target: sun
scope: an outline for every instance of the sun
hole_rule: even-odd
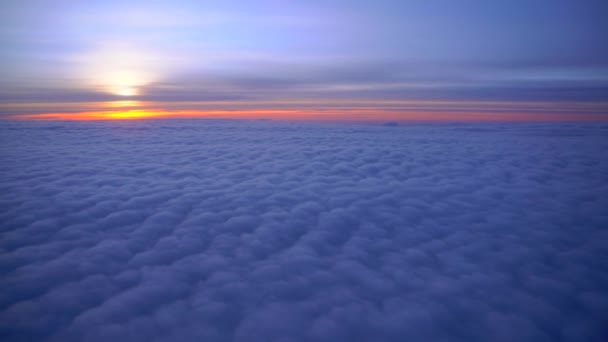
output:
[[[118,71],[108,72],[104,81],[107,85],[107,91],[115,95],[126,97],[135,96],[139,94],[139,88],[145,84],[146,78],[141,72],[129,71],[120,70],[122,71]]]
[[[146,87],[156,80],[158,76],[158,69],[163,65],[157,60],[156,54],[145,49],[124,43],[104,43],[82,57],[84,69],[80,73],[86,77],[88,84],[100,92],[120,97],[134,97],[146,92]]]
[[[119,86],[121,87],[116,87],[110,91],[115,95],[116,95],[124,97],[130,97],[138,95],[138,91],[137,88],[130,86]]]

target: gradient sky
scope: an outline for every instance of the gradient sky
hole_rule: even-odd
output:
[[[177,115],[185,116],[397,120],[401,119],[550,120],[608,120],[608,2],[600,0],[531,0],[489,1],[485,0],[373,1],[345,0],[281,1],[277,0],[233,1],[122,1],[3,0],[0,9],[0,115],[5,116],[43,114],[40,118],[110,118]]]

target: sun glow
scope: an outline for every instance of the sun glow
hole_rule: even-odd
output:
[[[129,97],[139,95],[138,87],[144,86],[147,81],[147,77],[140,72],[124,71],[120,71],[118,72],[109,72],[102,78],[102,82],[107,85],[107,91],[118,96]]]
[[[138,90],[134,87],[122,86],[124,87],[116,87],[111,90],[112,93],[119,96],[128,97],[134,96],[138,95]]]
[[[158,53],[128,44],[120,43],[106,43],[101,45],[96,49],[87,54],[82,56],[84,68],[80,72],[87,80],[90,85],[102,92],[124,97],[133,97],[141,94],[142,88],[158,79],[159,70],[163,68],[158,55]]]
[[[152,109],[136,109],[126,110],[75,112],[67,113],[24,114],[8,116],[12,119],[25,120],[75,120],[80,121],[103,120],[126,120],[176,118],[238,119],[304,120],[325,121],[451,121],[496,121],[500,122],[507,121],[573,121],[572,116],[565,113],[547,113],[535,116],[528,112],[518,112],[514,113],[500,112],[489,114],[485,112],[422,112],[416,111],[398,112],[391,110],[349,109],[327,110],[270,109],[266,110],[261,109],[241,110],[174,110]],[[590,114],[577,116],[575,121],[606,121],[603,116]]]
[[[115,110],[122,109],[130,109],[134,107],[142,107],[143,103],[139,101],[127,100],[122,100],[118,101],[114,101],[102,103],[98,106],[106,108],[111,108]]]

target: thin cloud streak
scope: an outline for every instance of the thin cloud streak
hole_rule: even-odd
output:
[[[127,120],[150,119],[185,118],[230,119],[257,119],[290,120],[334,121],[458,121],[485,122],[504,122],[513,121],[530,122],[535,121],[539,122],[598,121],[608,121],[605,115],[595,113],[580,114],[573,116],[569,113],[542,113],[522,112],[477,112],[473,110],[451,111],[415,111],[401,112],[389,110],[365,109],[357,108],[355,109],[346,109],[304,110],[300,109],[284,110],[271,109],[265,110],[209,110],[205,111],[189,110],[123,110],[85,112],[26,114],[9,116],[8,119],[27,120],[68,120],[81,121],[104,120]]]
[[[397,120],[498,121],[526,120],[531,121],[604,121],[608,119],[608,102],[551,102],[529,101],[516,102],[510,101],[441,101],[419,100],[368,100],[330,99],[323,102],[313,99],[249,100],[224,100],[152,102],[134,100],[128,100],[97,102],[7,103],[0,110],[0,114],[4,114],[5,118],[24,119],[60,118],[66,120],[93,119],[110,119],[114,116],[123,117],[122,112],[149,113],[149,115],[138,114],[128,118],[157,117],[216,117],[249,118],[255,115],[265,118],[312,120],[324,119],[328,117],[346,120]]]

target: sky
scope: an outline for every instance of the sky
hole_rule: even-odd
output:
[[[296,1],[263,0],[251,1],[127,1],[3,0],[0,10],[0,116],[5,117],[56,119],[114,119],[175,116],[194,117],[359,120],[564,120],[571,121],[608,120],[608,44],[604,41],[608,27],[608,3],[600,0],[524,0],[502,1],[467,0],[393,1],[326,0]]]

